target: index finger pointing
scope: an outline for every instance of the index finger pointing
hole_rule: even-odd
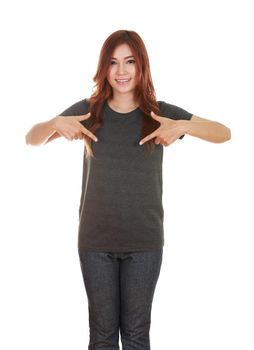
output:
[[[152,139],[156,136],[157,136],[157,131],[152,132],[150,135],[148,135],[145,137],[139,142],[140,146],[144,144],[142,143],[144,143]]]
[[[148,141],[156,136],[157,136],[156,132],[154,132],[152,133],[141,140],[139,143],[141,145]]]
[[[84,134],[88,136],[92,139],[97,142],[98,140],[96,136],[91,132],[87,129],[81,124],[80,129]]]

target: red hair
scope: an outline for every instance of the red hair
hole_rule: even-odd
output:
[[[122,44],[126,44],[130,47],[136,63],[137,81],[134,92],[134,98],[135,102],[138,102],[139,107],[145,115],[142,132],[142,139],[159,127],[160,123],[151,117],[150,112],[152,111],[156,114],[160,113],[151,76],[149,60],[146,48],[144,43],[140,36],[135,31],[123,30],[118,30],[110,35],[105,41],[101,49],[96,73],[93,79],[96,89],[87,101],[89,102],[89,110],[91,113],[91,125],[89,129],[93,134],[102,124],[102,111],[106,100],[113,98],[113,90],[107,79],[107,73],[111,63],[111,58],[116,47]],[[92,142],[95,142],[90,138],[85,136],[87,151],[87,156],[94,156],[92,150]],[[144,144],[147,151],[153,151],[155,146],[154,141],[150,140]]]

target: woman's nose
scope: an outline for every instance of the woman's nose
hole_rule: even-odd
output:
[[[117,68],[117,73],[124,73],[126,70],[124,66],[124,64],[119,64]]]

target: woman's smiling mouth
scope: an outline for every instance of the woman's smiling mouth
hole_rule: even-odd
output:
[[[131,79],[115,79],[116,82],[120,85],[127,85]]]

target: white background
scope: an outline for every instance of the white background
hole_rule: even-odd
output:
[[[34,124],[48,120],[83,98],[91,96],[99,53],[104,40],[113,32],[119,29],[136,30],[144,41],[148,51],[157,99],[177,105],[198,116],[220,122],[231,129],[231,141],[215,144],[189,135],[164,149],[163,196],[165,215],[165,243],[161,271],[154,297],[150,338],[152,349],[189,350],[253,350],[254,346],[253,227],[253,78],[253,14],[250,1],[160,1],[145,3],[134,1],[31,1],[25,0],[2,2],[0,14],[1,40],[1,227],[0,257],[1,279],[1,348],[5,350],[13,349],[40,350],[72,349],[79,350],[87,348],[89,338],[87,301],[77,254],[78,209],[81,189],[83,144],[80,140],[71,142],[62,137],[44,146],[25,145],[25,135]]]

